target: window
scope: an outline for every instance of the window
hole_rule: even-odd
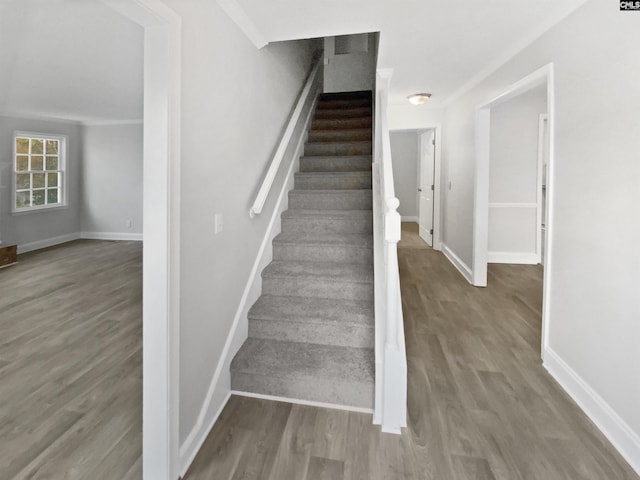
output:
[[[14,194],[13,211],[17,212],[59,207],[65,205],[64,191],[65,137],[35,134],[24,134],[20,133],[15,135],[14,140],[15,153],[14,158]]]

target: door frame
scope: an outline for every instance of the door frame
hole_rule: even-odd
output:
[[[433,244],[432,248],[435,250],[442,250],[441,221],[442,216],[441,213],[441,171],[442,155],[442,125],[439,123],[428,125],[418,128],[409,128],[391,129],[390,132],[416,132],[418,139],[418,156],[420,153],[420,139],[419,135],[430,130],[434,130],[435,137],[434,182],[433,203],[434,212],[433,213]],[[418,157],[417,167],[418,182],[422,159]],[[419,221],[419,197],[417,207],[417,218]],[[419,195],[416,189],[416,195]]]
[[[547,143],[545,133],[549,133],[548,128],[548,113],[541,113],[538,119],[538,132],[537,183],[537,228],[536,251],[538,262],[544,266],[544,262],[542,258],[542,247],[543,243],[542,232],[542,226],[543,220],[546,224],[546,218],[543,218],[542,212],[543,208],[543,187],[546,188],[546,184],[543,184],[544,163],[546,150]],[[548,205],[544,205],[544,210],[546,215]]]
[[[436,178],[435,167],[435,138],[436,134],[435,129],[424,129],[417,132],[418,152],[419,155],[417,169],[418,188],[417,197],[417,221],[419,228],[419,236],[420,234],[420,214],[421,208],[420,199],[421,195],[420,186],[423,170],[423,165],[425,160],[422,155],[422,136],[427,134],[429,132],[433,132],[433,139],[434,141],[432,150],[433,154],[433,181],[434,189],[432,193],[432,227],[433,231],[431,240],[433,249],[435,242],[435,214],[436,210],[435,201],[435,182]]]
[[[475,174],[474,183],[472,285],[483,287],[487,285],[488,228],[490,151],[490,129],[491,109],[539,86],[546,84],[549,145],[546,194],[547,198],[545,252],[545,265],[543,277],[543,297],[541,353],[543,360],[548,338],[549,293],[551,289],[550,272],[553,259],[552,231],[553,227],[554,147],[554,114],[555,110],[554,87],[554,64],[549,63],[518,81],[490,100],[476,106]]]
[[[180,183],[181,121],[180,117],[181,65],[181,17],[160,0],[102,0],[105,4],[144,28],[144,107],[143,152],[143,370],[142,468],[144,480],[175,480],[179,478],[179,399],[180,263]]]

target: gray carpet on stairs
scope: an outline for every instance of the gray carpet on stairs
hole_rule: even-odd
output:
[[[231,362],[231,389],[238,391],[364,408],[374,408],[374,327],[371,162],[372,109],[371,92],[353,92],[340,94],[323,94],[319,100],[300,164],[300,172],[295,174],[295,188],[289,194],[289,209],[282,214],[282,232],[273,240],[273,261],[262,271],[263,285],[262,295],[249,311],[249,337]]]

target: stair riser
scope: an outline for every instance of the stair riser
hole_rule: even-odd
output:
[[[289,232],[312,233],[372,233],[373,226],[372,223],[372,218],[358,218],[354,219],[348,218],[314,218],[302,217],[298,218],[294,217],[287,217],[282,219],[282,232]]]
[[[307,245],[285,244],[274,244],[273,249],[273,260],[301,261],[324,262],[358,263],[359,264],[371,264],[373,259],[372,249],[367,247],[347,246],[329,246]]]
[[[234,371],[231,377],[231,389],[237,391],[243,391],[302,400],[306,400],[329,403],[362,408],[373,408],[374,396],[374,385],[345,381],[339,381],[316,378],[293,379],[289,378],[269,377]],[[314,392],[311,397],[308,392]]]
[[[316,193],[308,190],[290,191],[288,204],[290,209],[327,210],[372,210],[372,195],[371,191],[366,190],[354,192],[353,195],[345,193],[328,194],[326,193]]]
[[[352,130],[322,130],[310,131],[308,137],[308,142],[339,142],[362,141],[372,141],[372,133],[371,129],[354,129]]]
[[[367,107],[352,107],[348,108],[327,108],[317,109],[315,112],[314,118],[319,119],[334,119],[347,118],[370,117],[372,114],[372,109]]]
[[[361,175],[349,175],[321,176],[295,175],[294,185],[296,189],[305,190],[313,190],[324,189],[328,190],[367,189],[372,189],[372,184],[371,175],[365,173]]]
[[[371,155],[372,151],[371,142],[367,141],[365,142],[339,143],[306,143],[304,149],[304,156],[317,156],[362,155]]]
[[[371,118],[363,117],[364,118],[344,119],[317,119],[312,122],[312,129],[315,130],[342,129],[353,129],[372,128],[372,122]]]
[[[293,296],[323,298],[330,298],[350,300],[368,300],[373,301],[373,283],[361,283],[336,279],[309,277],[265,277],[263,280],[263,294],[267,295],[284,296]]]
[[[362,348],[371,348],[374,343],[375,332],[373,327],[333,324],[323,324],[303,323],[273,320],[264,320],[249,318],[249,337],[260,338],[282,341],[288,341]]]
[[[372,162],[370,157],[356,157],[352,158],[344,157],[302,157],[300,163],[300,172],[342,172],[365,171],[371,171],[372,167]]]
[[[319,100],[316,110],[334,109],[345,108],[345,109],[366,107],[371,108],[372,103],[370,99],[355,99],[351,100]]]

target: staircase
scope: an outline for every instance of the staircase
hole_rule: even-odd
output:
[[[262,271],[263,287],[262,295],[249,311],[249,336],[231,363],[231,390],[372,409],[374,400],[374,336],[371,163],[372,141],[372,92],[350,92],[338,94],[323,94],[318,103],[300,166],[300,172],[295,174],[295,188],[289,194],[289,209],[282,214],[282,232],[273,240],[273,261]]]

